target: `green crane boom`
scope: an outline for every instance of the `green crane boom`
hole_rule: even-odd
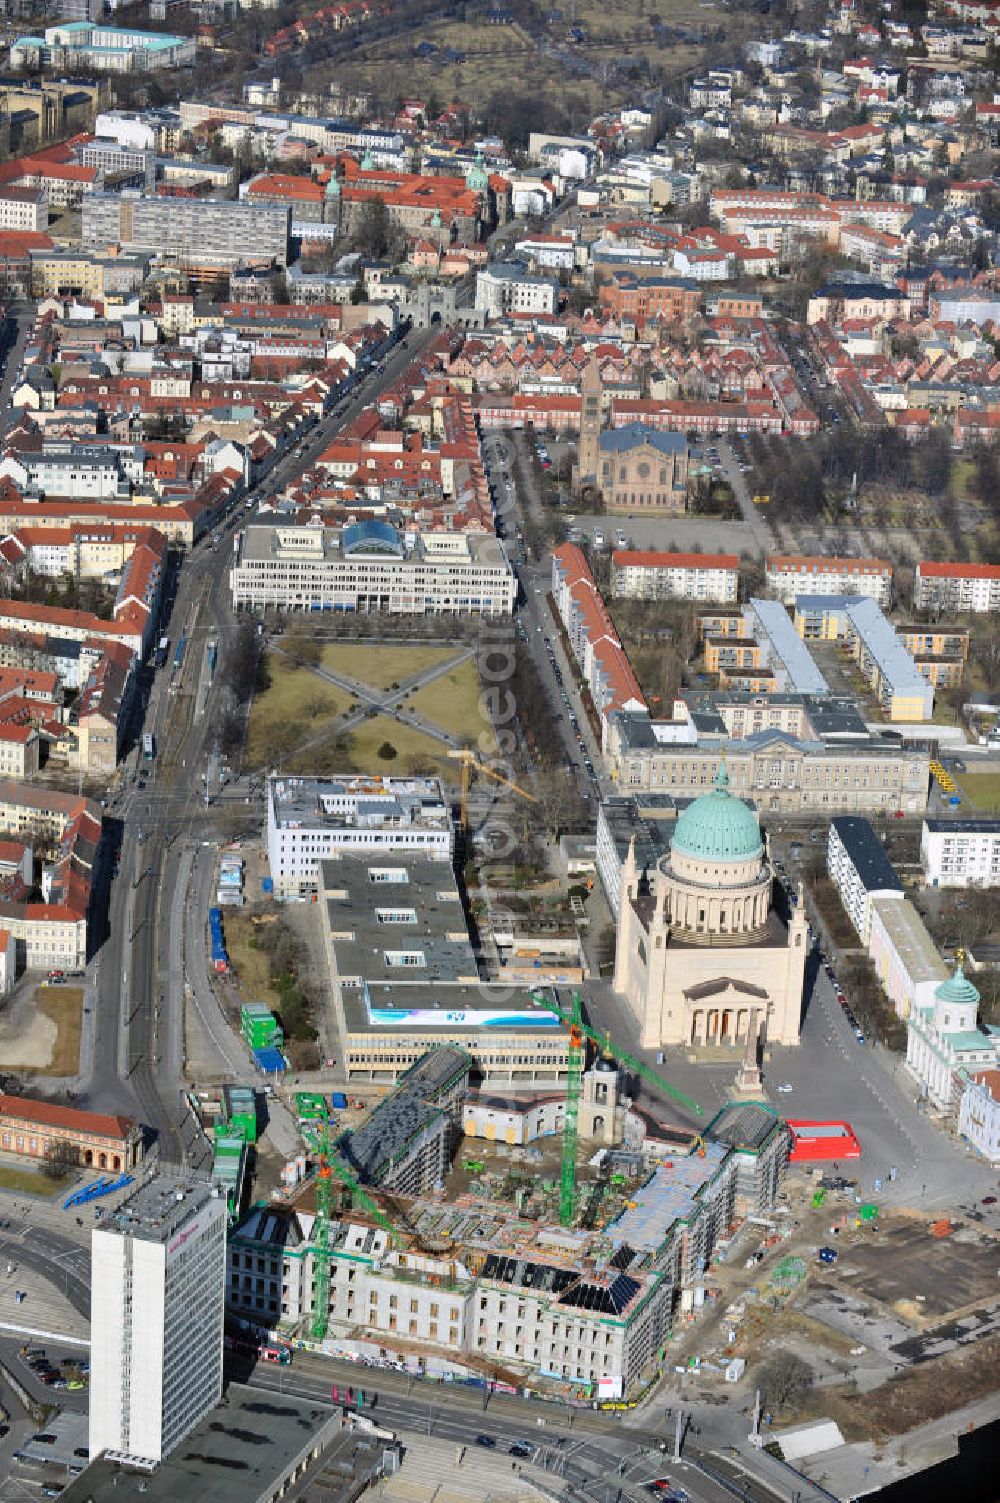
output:
[[[579,1019],[579,996],[575,994],[572,1012],[567,1013],[556,1000],[536,994],[535,999],[539,1004],[556,1013],[562,1022],[571,1027],[576,1023],[585,1038],[591,1041],[602,1051],[611,1055],[630,1070],[646,1080],[658,1090],[670,1096],[699,1116],[704,1115],[702,1106],[670,1083],[648,1066],[611,1043],[609,1036],[601,1034]]]
[[[581,1018],[581,1001],[579,993],[574,993],[572,1011],[569,1018],[570,1034],[567,1060],[568,1064],[563,1139],[560,1187],[560,1224],[565,1227],[573,1226],[576,1198],[576,1165],[578,1134],[578,1114],[584,1050],[584,1033]]]
[[[316,1176],[316,1195],[317,1213],[313,1239],[312,1319],[311,1334],[314,1339],[322,1339],[327,1332],[329,1313],[330,1258],[329,1238],[332,1203],[332,1178],[334,1174],[346,1185],[355,1201],[398,1243],[401,1235],[371,1197],[367,1195],[338,1155],[329,1150],[328,1125],[324,1123],[303,1127],[303,1134],[318,1160]]]
[[[701,1105],[665,1080],[641,1061],[612,1046],[609,1039],[602,1036],[582,1021],[582,1002],[579,992],[573,992],[571,1011],[566,1012],[555,999],[534,994],[534,1000],[540,1005],[554,1012],[569,1029],[569,1042],[567,1058],[567,1080],[560,1183],[560,1225],[572,1226],[575,1213],[579,1108],[585,1040],[590,1040],[604,1052],[610,1053],[624,1066],[681,1103],[698,1116],[704,1115]]]
[[[312,1293],[312,1315],[311,1334],[314,1339],[321,1339],[326,1335],[329,1312],[329,1230],[331,1206],[331,1175],[328,1156],[328,1130],[325,1122],[316,1132],[315,1137],[319,1156],[316,1183],[316,1198],[317,1214],[313,1240],[314,1244]]]

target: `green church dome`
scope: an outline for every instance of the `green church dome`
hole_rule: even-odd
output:
[[[760,856],[764,849],[758,821],[754,813],[739,799],[730,795],[728,775],[723,762],[717,774],[713,791],[694,800],[677,819],[670,849],[686,856],[721,862],[747,860]]]
[[[980,994],[975,985],[965,976],[961,961],[959,961],[952,976],[938,986],[935,991],[935,997],[942,1002],[955,1005],[980,1004]]]

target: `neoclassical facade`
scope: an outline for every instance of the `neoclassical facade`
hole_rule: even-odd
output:
[[[1000,1067],[1000,1027],[980,1022],[978,1014],[980,995],[974,984],[966,977],[960,960],[952,976],[937,986],[932,1005],[912,1008],[907,1021],[907,1043],[906,1066],[934,1107],[945,1112],[955,1110],[968,1083],[977,1073]]]
[[[798,1044],[808,928],[800,904],[786,927],[771,905],[773,876],[756,814],[730,793],[725,766],[720,766],[713,791],[695,800],[678,819],[669,851],[648,874],[639,871],[631,849],[623,870],[617,930],[615,989],[625,997],[640,1024],[642,1045],[738,1046],[752,1029],[772,1043]]]

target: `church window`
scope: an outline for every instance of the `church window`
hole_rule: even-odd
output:
[[[638,942],[638,955],[641,962],[645,965],[647,960],[647,956],[644,942],[641,937]]]

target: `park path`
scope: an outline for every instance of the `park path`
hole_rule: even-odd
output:
[[[361,707],[348,711],[325,724],[323,728],[300,744],[298,752],[305,751],[318,742],[350,730],[365,720],[373,709],[449,748],[458,749],[463,743],[462,738],[448,731],[429,719],[403,707],[402,702],[408,695],[436,681],[475,656],[475,646],[463,648],[445,659],[401,681],[393,690],[380,690],[342,673],[337,673],[320,665],[301,664],[307,672],[361,700]],[[278,644],[271,650],[287,659],[288,655]]]

